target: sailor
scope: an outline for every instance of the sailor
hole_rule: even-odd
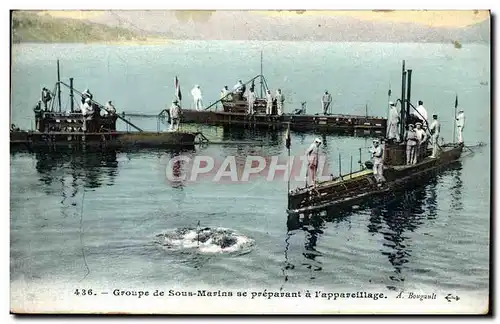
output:
[[[255,83],[253,80],[252,83],[250,87],[250,91],[255,92]]]
[[[231,94],[230,96],[229,92],[227,84],[221,91],[220,96],[220,100],[223,101],[231,101]]]
[[[237,84],[234,86],[233,90],[235,94],[237,94],[238,99],[241,100],[243,99],[243,94],[245,93],[246,89],[245,85],[243,84],[241,80],[239,80]]]
[[[41,96],[41,100],[44,106],[44,110],[47,111],[48,104],[52,98],[50,91],[47,88],[43,87],[42,89]]]
[[[170,130],[173,131],[177,131],[179,128],[180,122],[181,108],[177,99],[173,100],[173,101],[169,111],[170,115],[170,123],[171,121]]]
[[[331,94],[328,93],[328,91],[325,91],[325,93],[322,98],[322,103],[323,111],[324,115],[327,115],[329,107],[331,103],[332,99]]]
[[[83,131],[87,131],[88,125],[89,126],[90,126],[92,118],[93,112],[94,114],[93,108],[91,104],[91,99],[86,97],[85,102],[82,106],[83,129]],[[88,129],[90,132],[91,130],[92,129]]]
[[[301,108],[296,108],[292,113],[292,114],[297,115],[301,115],[306,113],[306,102],[301,102]]]
[[[390,106],[388,119],[387,124],[387,132],[386,136],[388,140],[394,140],[398,143],[400,141],[398,129],[399,129],[400,118],[399,113],[397,109],[395,104],[393,102],[389,102],[389,106]]]
[[[105,117],[109,115],[113,115],[116,114],[116,110],[111,100],[109,100],[104,107],[104,109],[102,111],[102,116]]]
[[[247,112],[249,115],[253,115],[254,113],[254,106],[256,98],[256,96],[255,92],[251,89],[250,89],[248,94],[247,96],[248,104],[248,108]]]
[[[315,184],[316,180],[316,174],[318,165],[318,161],[319,147],[322,143],[321,139],[317,138],[316,138],[312,144],[310,146],[306,152],[306,155],[308,163],[308,167],[307,171],[308,177],[308,183]]]
[[[418,135],[417,134],[412,123],[408,125],[409,128],[406,133],[405,137],[406,143],[406,153],[407,157],[406,162],[407,165],[416,164],[417,158]]]
[[[416,121],[420,121],[422,124],[427,125],[428,117],[426,108],[423,105],[423,101],[419,100],[421,101],[418,101],[418,106],[416,109],[412,109],[411,111],[411,115],[412,115],[414,120]]]
[[[202,109],[202,95],[201,90],[199,85],[195,85],[193,89],[192,88],[191,93],[193,97],[194,102],[194,106],[197,111],[201,111]]]
[[[383,175],[383,164],[384,152],[383,148],[380,144],[380,142],[377,138],[373,140],[373,145],[370,151],[372,153],[373,163],[373,173],[374,177],[378,184],[379,183],[386,181]]]
[[[35,124],[36,122],[35,129],[38,131],[43,131],[40,126],[41,126],[44,115],[42,108],[42,100],[38,100],[34,108],[33,108],[35,115]]]
[[[431,158],[436,158],[438,153],[438,140],[440,132],[440,124],[438,120],[438,116],[439,115],[435,114],[433,116],[433,120],[430,125],[429,130],[431,135],[432,153]]]
[[[85,89],[85,90],[82,94],[82,104],[85,104],[86,100],[87,99],[88,99],[92,100],[93,98],[92,92],[91,94],[89,90],[90,89]]]
[[[234,87],[233,86],[233,91],[238,92],[240,91],[243,86],[243,84],[241,80],[240,79]]]
[[[244,96],[246,92],[246,86],[244,83],[240,89],[241,91],[240,96],[240,100],[245,100],[244,97]],[[241,83],[241,80],[240,81]]]
[[[425,157],[425,152],[427,148],[426,142],[428,137],[425,130],[422,128],[422,124],[421,122],[417,122],[415,131],[417,134],[417,138],[418,142],[416,154],[417,156],[417,160],[421,160],[419,159]]]
[[[458,143],[463,143],[463,131],[465,123],[465,119],[464,112],[463,110],[460,110],[456,117],[456,123],[458,139]]]
[[[276,93],[275,100],[276,98],[277,104],[277,113],[280,117],[284,112],[284,104],[285,98],[281,91],[281,89],[278,89]]]
[[[82,114],[85,116],[87,116],[91,114],[92,112],[91,100],[90,98],[86,98],[84,104],[82,106]]]
[[[273,97],[270,90],[268,89],[266,92],[266,115],[272,115]]]

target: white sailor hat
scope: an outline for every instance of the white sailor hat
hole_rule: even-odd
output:
[[[418,122],[414,125],[417,126],[419,125],[422,126],[422,123],[420,122]]]
[[[390,106],[394,106],[395,105],[394,102],[390,101],[389,104]]]
[[[416,125],[412,124],[408,124],[409,127],[414,127]]]
[[[85,101],[86,102],[90,102],[90,98],[86,98]]]
[[[380,140],[378,139],[373,139],[373,143],[380,143]]]
[[[320,138],[316,138],[314,142],[320,144],[322,144],[322,140]]]

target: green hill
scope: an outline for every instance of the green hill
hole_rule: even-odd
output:
[[[142,35],[126,28],[115,27],[73,19],[59,18],[55,18],[48,15],[40,15],[33,11],[12,11],[11,19],[12,19],[12,43],[33,42],[61,42],[76,43],[99,42],[144,41],[148,39],[147,35]]]

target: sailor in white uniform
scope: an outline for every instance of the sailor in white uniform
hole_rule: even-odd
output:
[[[463,132],[465,121],[464,111],[462,110],[460,110],[456,117],[456,123],[458,139],[458,143],[463,143]]]
[[[422,127],[422,123],[418,122],[417,121],[415,131],[417,135],[417,139],[418,141],[416,153],[417,158],[417,162],[419,162],[420,158],[424,158],[425,156],[425,152],[427,149],[427,145],[425,144],[427,139],[427,135],[425,131]]]
[[[388,119],[387,124],[387,132],[386,136],[388,140],[396,140],[396,142],[400,142],[398,128],[399,128],[400,118],[399,113],[397,109],[395,104],[393,102],[389,102],[389,106],[390,106]]]
[[[327,116],[328,110],[332,101],[332,98],[331,93],[330,95],[326,89],[325,93],[322,98],[322,102],[323,114]]]
[[[90,121],[92,119],[93,111],[94,113],[93,108],[91,104],[91,99],[86,97],[85,102],[82,106],[83,127],[83,131],[87,131],[88,121]]]
[[[270,115],[272,114],[273,98],[273,97],[270,90],[268,89],[266,92],[266,115]]]
[[[405,135],[406,145],[406,156],[407,154],[406,164],[409,165],[416,164],[417,162],[417,155],[418,139],[418,135],[414,128],[414,124],[409,124],[408,126],[409,128],[406,133]]]
[[[386,181],[383,175],[383,164],[384,152],[383,148],[380,144],[380,142],[378,139],[374,139],[372,148],[370,150],[372,154],[373,162],[373,173],[374,177],[378,184],[379,183]]]
[[[113,115],[116,114],[116,109],[112,103],[112,102],[113,101],[109,100],[104,107],[104,108],[101,113],[102,116],[105,117],[109,115]]]
[[[423,124],[427,125],[428,117],[427,111],[425,107],[423,105],[423,101],[418,101],[418,106],[415,111],[415,109],[411,109],[411,114]]]
[[[285,98],[281,91],[281,89],[278,89],[276,93],[277,109],[277,113],[280,117],[284,112],[284,104]]]
[[[199,85],[195,85],[195,86],[191,91],[191,93],[193,97],[194,102],[194,106],[197,111],[201,111],[202,109],[203,104],[202,103],[202,95],[201,90]]]
[[[228,86],[225,86],[221,91],[220,97],[221,101],[231,101],[230,95],[228,95],[229,93]]]
[[[254,113],[254,103],[255,105],[256,96],[255,92],[251,89],[250,89],[248,94],[247,96],[248,108],[247,112],[249,115],[253,115]]]
[[[439,115],[435,114],[433,116],[433,120],[430,125],[429,130],[431,134],[432,153],[431,158],[436,158],[438,153],[438,140],[440,132],[440,124],[438,120],[438,116]]]

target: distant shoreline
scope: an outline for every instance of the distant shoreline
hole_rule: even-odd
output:
[[[30,45],[28,44],[40,45],[47,44],[45,45],[56,44],[64,44],[87,45],[114,45],[118,46],[137,45],[165,45],[170,43],[176,40],[164,39],[147,39],[145,40],[116,40],[104,41],[100,40],[88,41],[46,41],[42,40],[36,41],[26,41],[12,42],[12,46],[19,45]]]
[[[38,44],[36,45],[45,44],[60,44],[91,45],[114,45],[118,46],[147,45],[163,45],[172,44],[176,42],[191,41],[197,41],[208,42],[212,41],[243,42],[290,42],[297,43],[295,42],[314,43],[375,43],[398,44],[435,44],[448,45],[453,48],[455,43],[454,41],[445,42],[431,41],[392,41],[349,41],[341,40],[337,41],[315,40],[271,40],[249,39],[174,39],[167,39],[157,38],[159,39],[135,40],[127,40],[103,41],[99,40],[91,41],[29,41],[13,42],[11,46],[26,44]],[[460,42],[461,45],[490,45],[490,42],[476,41],[474,42]]]
[[[364,11],[356,12],[343,11],[330,13],[333,20],[326,23],[321,19],[322,11],[306,11],[300,14],[286,12],[252,11],[247,13],[243,11],[227,12],[182,11],[178,16],[176,11],[169,11],[164,14],[151,16],[150,20],[145,21],[140,11],[136,16],[127,11],[128,15],[120,16],[119,12],[97,11],[12,11],[12,43],[61,43],[127,45],[162,45],[174,41],[249,41],[316,42],[391,43],[454,44],[491,44],[490,24],[486,21],[466,28],[435,28],[425,27],[423,23],[427,16],[429,25],[444,14],[448,16],[446,25],[451,26],[452,22],[465,24],[483,19],[487,13],[482,11],[477,13],[457,11],[441,12],[412,11],[408,12],[387,11],[379,12]],[[277,33],[268,28],[256,33],[248,30],[247,25],[253,23],[275,28],[279,25],[282,33]],[[409,20],[412,16],[419,24],[401,24],[403,18]],[[194,28],[192,24],[201,24],[207,28]],[[297,22],[304,21],[303,25]]]
[[[127,44],[131,45],[135,44],[139,45],[144,44],[166,44],[169,40],[160,36],[149,34],[138,33],[128,29],[120,27],[114,27],[101,24],[66,18],[55,18],[45,15],[39,15],[33,12],[14,11],[12,17],[11,44],[29,43],[46,44],[63,43],[86,44],[111,44],[123,45]]]

